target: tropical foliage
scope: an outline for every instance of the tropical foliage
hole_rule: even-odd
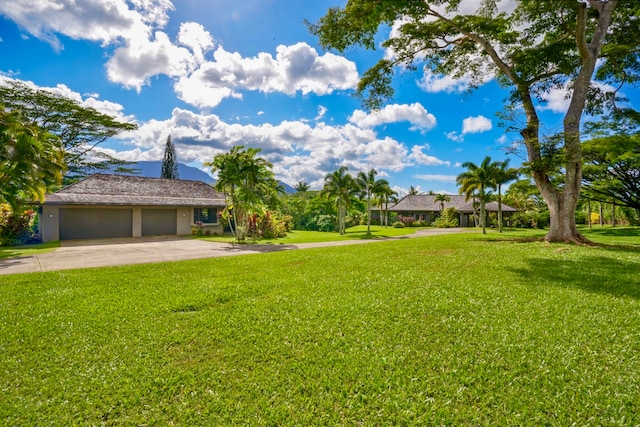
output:
[[[495,163],[491,163],[491,157],[487,156],[480,165],[468,161],[461,165],[469,170],[458,175],[456,181],[460,188],[459,190],[461,194],[466,194],[468,198],[477,191],[480,202],[480,219],[479,219],[483,234],[486,234],[486,213],[485,209],[486,199],[486,189],[494,187]]]
[[[347,211],[352,204],[354,198],[358,191],[358,188],[352,176],[347,173],[348,167],[342,166],[337,170],[325,176],[325,182],[321,194],[336,205],[338,217],[338,231],[341,235],[345,233],[346,225],[346,219]]]
[[[495,76],[498,83],[511,90],[503,115],[509,130],[519,132],[524,141],[533,178],[550,210],[550,226],[546,239],[550,241],[584,241],[576,226],[574,216],[580,193],[582,174],[581,121],[583,114],[616,114],[625,108],[615,104],[620,98],[616,90],[624,83],[634,84],[640,77],[639,52],[640,34],[637,30],[638,2],[617,0],[556,1],[518,0],[510,11],[499,10],[500,2],[489,0],[475,2],[476,10],[462,11],[463,2],[457,0],[391,1],[349,0],[344,7],[332,7],[316,24],[308,23],[310,31],[317,36],[323,47],[345,52],[355,46],[374,50],[380,44],[379,29],[393,27],[381,44],[388,51],[378,63],[365,72],[358,86],[358,94],[367,108],[378,108],[394,94],[392,83],[394,74],[401,69],[422,67],[427,75],[438,74],[467,81],[472,88],[485,82],[488,76]],[[559,186],[551,180],[542,145],[541,118],[536,109],[537,100],[546,98],[552,90],[566,90],[569,103],[563,122],[563,132],[557,136],[562,146],[562,181]]]
[[[371,224],[371,212],[372,204],[376,198],[380,198],[389,193],[390,187],[388,181],[383,179],[379,180],[376,179],[377,172],[374,168],[367,172],[369,173],[361,172],[358,173],[355,183],[357,186],[361,196],[366,199],[367,207],[367,233],[370,234]]]
[[[94,150],[95,147],[122,132],[138,129],[136,124],[119,121],[108,115],[91,108],[84,107],[74,100],[40,89],[34,89],[22,82],[11,80],[5,80],[0,86],[0,102],[7,111],[19,114],[24,122],[37,125],[42,131],[57,137],[64,152],[64,160],[67,170],[66,179],[73,180],[101,170],[115,168],[116,171],[132,171],[126,167],[126,162],[116,159],[104,153]]]
[[[212,162],[205,163],[205,166],[210,166],[213,173],[218,175],[215,186],[217,190],[225,193],[228,199],[227,206],[223,212],[223,216],[233,234],[238,241],[244,240],[251,231],[250,217],[255,225],[256,222],[255,215],[265,215],[266,200],[271,200],[280,189],[273,172],[271,163],[257,156],[261,149],[257,148],[249,148],[245,150],[243,146],[234,146],[229,153],[216,154]]]
[[[19,212],[28,199],[42,201],[47,189],[60,183],[65,170],[64,157],[64,152],[57,137],[35,124],[31,123],[17,112],[7,112],[0,104],[0,197],[9,204],[14,211]]]
[[[627,135],[621,134],[589,140],[582,144],[586,163],[584,169],[583,185],[584,189],[583,195],[592,200],[617,204],[617,205],[640,210],[640,133]]]
[[[433,226],[441,228],[447,228],[458,227],[459,225],[458,213],[454,207],[448,207],[450,208],[443,209],[441,215],[437,217],[434,221]]]

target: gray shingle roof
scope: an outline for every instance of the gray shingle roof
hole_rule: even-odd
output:
[[[396,212],[437,212],[441,211],[441,202],[434,200],[438,195],[408,195],[403,198],[395,205],[389,207],[389,211]],[[460,212],[472,212],[472,200],[467,201],[465,195],[448,195],[451,201],[443,203],[445,208],[453,207]],[[485,205],[488,212],[493,212],[498,210],[498,202],[490,202]],[[515,212],[515,209],[502,203],[502,210],[505,212]]]
[[[211,186],[201,181],[177,180],[106,174],[96,174],[51,194],[46,195],[45,204],[107,205],[160,206],[207,207],[225,206],[225,195],[218,192]]]

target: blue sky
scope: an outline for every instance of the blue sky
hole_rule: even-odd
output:
[[[171,134],[180,162],[205,169],[202,164],[235,145],[261,147],[263,156],[273,164],[277,177],[291,186],[302,180],[318,190],[326,175],[344,164],[352,174],[374,168],[402,195],[411,185],[423,191],[458,193],[454,178],[465,169],[460,164],[468,160],[479,164],[487,154],[497,161],[506,158],[505,149],[519,140],[519,135],[504,133],[495,114],[501,110],[506,93],[488,76],[486,84],[468,95],[465,81],[430,75],[420,70],[398,76],[395,81],[396,97],[377,113],[365,112],[353,95],[359,76],[385,54],[382,49],[372,52],[353,49],[344,56],[321,50],[316,38],[308,33],[303,20],[317,21],[333,5],[344,5],[341,0],[97,0],[61,1],[23,0],[0,3],[0,79],[16,79],[69,96],[88,106],[138,124],[139,130],[101,144],[100,149],[126,161],[161,160],[167,136]],[[564,93],[556,92],[539,106],[547,131],[559,131],[566,104]],[[625,93],[638,108],[638,91]],[[518,166],[523,160],[511,155],[511,166]]]

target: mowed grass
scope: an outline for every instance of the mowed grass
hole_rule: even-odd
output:
[[[60,242],[48,242],[50,243],[33,244],[29,245],[17,246],[0,246],[0,259],[11,258],[36,255],[54,250],[60,246]]]
[[[424,228],[416,228],[412,227],[400,228],[377,226],[371,226],[369,235],[365,224],[346,228],[346,232],[343,236],[335,232],[329,232],[298,230],[289,231],[285,237],[281,238],[252,240],[248,239],[238,244],[290,244],[352,240],[373,240],[394,237],[407,236],[415,233]],[[230,234],[226,234],[221,236],[201,236],[193,237],[203,240],[225,242],[235,242],[234,237]]]
[[[0,277],[0,424],[7,425],[365,425],[639,425],[640,416],[640,238],[586,232],[604,246],[586,247],[538,242],[541,232],[491,232],[485,236],[477,233],[436,236],[184,262],[7,276]]]

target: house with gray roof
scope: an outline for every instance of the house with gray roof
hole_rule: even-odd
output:
[[[187,235],[192,233],[192,227],[199,225],[208,233],[223,234],[223,228],[218,219],[218,213],[225,208],[225,196],[206,183],[198,181],[178,180],[118,175],[96,174],[46,196],[39,210],[40,233],[43,242],[62,240],[89,239],[167,235]]]
[[[442,205],[440,201],[435,200],[438,195],[430,195],[420,194],[418,195],[408,195],[399,200],[394,206],[389,206],[388,211],[396,213],[400,215],[430,222],[434,221],[441,213],[442,209]],[[473,213],[473,200],[466,200],[466,196],[462,195],[447,195],[451,199],[444,203],[444,209],[453,207],[459,214],[459,223],[461,227],[474,226]],[[516,209],[502,203],[503,221],[507,222],[510,216]],[[487,214],[494,212],[498,213],[498,203],[494,201],[486,203],[485,207]],[[479,215],[479,207],[476,206],[476,211]]]

